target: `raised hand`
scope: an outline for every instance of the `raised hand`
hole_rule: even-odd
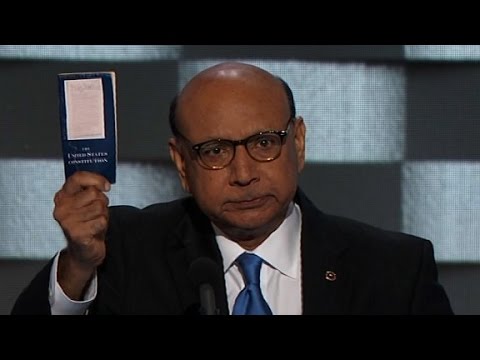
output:
[[[57,277],[59,283],[66,295],[75,300],[81,299],[84,291],[96,269],[103,261],[105,257],[105,237],[108,224],[108,197],[103,193],[110,190],[110,183],[102,176],[95,173],[79,171],[70,176],[59,191],[55,195],[54,199],[55,207],[52,214],[61,227],[67,239],[67,246],[60,256]]]

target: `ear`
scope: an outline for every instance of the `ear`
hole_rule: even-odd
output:
[[[188,183],[186,175],[185,164],[185,158],[181,150],[181,145],[176,138],[169,138],[169,150],[171,159],[174,163],[176,167],[181,183],[182,187],[185,191],[190,193],[190,189]]]
[[[304,123],[303,118],[299,116],[295,120],[295,139],[294,137],[297,159],[297,170],[299,174],[303,170],[305,163],[305,145],[306,127]]]

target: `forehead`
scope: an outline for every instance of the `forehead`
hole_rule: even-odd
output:
[[[193,141],[216,137],[238,139],[256,132],[268,129],[284,129],[290,113],[287,96],[281,82],[271,76],[239,76],[237,77],[209,77],[201,79],[186,89],[180,96],[177,109],[179,125],[183,134]]]

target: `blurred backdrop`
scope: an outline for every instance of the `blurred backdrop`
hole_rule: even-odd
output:
[[[480,227],[480,46],[456,45],[360,45],[270,46],[126,45],[0,45],[0,314],[8,314],[15,299],[32,277],[64,244],[63,235],[52,216],[54,194],[64,182],[59,126],[57,74],[63,72],[114,70],[117,78],[118,149],[119,163],[117,182],[110,193],[111,205],[127,204],[139,207],[184,196],[168,154],[168,107],[173,96],[198,71],[223,60],[239,60],[257,65],[285,79],[293,89],[299,115],[304,117],[307,127],[307,166],[301,177],[301,186],[322,211],[349,217],[388,229],[402,231],[428,238],[433,242],[441,281],[449,294],[455,313],[480,315]]]

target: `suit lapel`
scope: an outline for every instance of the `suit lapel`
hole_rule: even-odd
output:
[[[214,261],[218,266],[219,276],[222,280],[217,283],[215,294],[216,298],[216,304],[221,314],[228,314],[228,305],[226,295],[226,290],[223,272],[223,262],[222,257],[217,245],[212,227],[208,219],[198,208],[192,199],[184,202],[186,211],[184,217],[176,228],[171,234],[169,238],[169,244],[167,252],[167,258],[173,279],[178,286],[177,288],[181,303],[185,312],[189,313],[198,311],[199,305],[199,295],[198,291],[188,276],[190,264],[196,259],[202,257],[207,257]]]
[[[349,271],[342,262],[343,256],[348,248],[348,242],[344,235],[310,202],[299,189],[296,200],[302,210],[302,234],[301,238],[302,260],[302,278],[303,314],[342,314],[347,312],[348,302],[351,292],[348,280],[350,276]]]

